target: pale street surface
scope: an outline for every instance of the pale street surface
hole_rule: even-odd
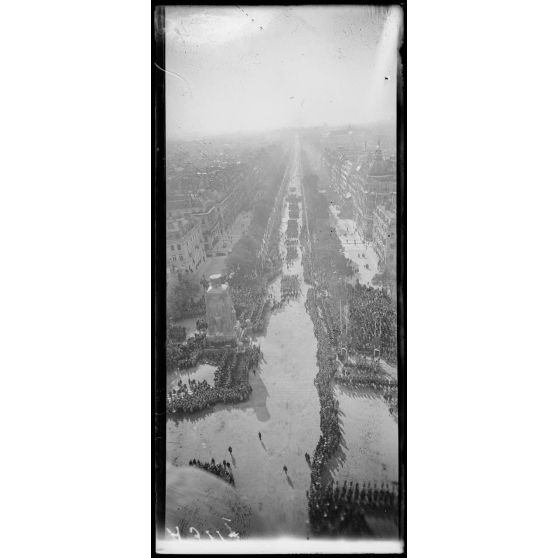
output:
[[[242,501],[249,505],[255,518],[250,536],[284,534],[306,537],[308,533],[306,491],[310,486],[310,468],[304,457],[305,451],[312,455],[320,436],[319,423],[320,410],[316,387],[313,382],[317,372],[316,352],[317,348],[312,322],[304,307],[308,287],[303,280],[300,253],[298,259],[290,267],[284,266],[284,274],[298,274],[302,285],[302,295],[271,314],[266,334],[258,338],[264,357],[259,370],[250,379],[253,391],[248,401],[233,405],[221,405],[179,421],[167,420],[167,461],[174,466],[187,466],[189,460],[195,458],[205,461],[226,459],[231,462],[236,489]],[[340,404],[343,439],[339,459],[332,464],[334,478],[354,480],[358,482],[397,480],[397,425],[384,402],[361,389],[358,395],[345,388],[336,388]],[[296,151],[289,170],[290,176],[287,193],[292,186],[301,192],[300,153]],[[282,232],[286,231],[287,205],[283,204]],[[280,276],[270,288],[270,292],[277,293]],[[287,475],[282,471],[285,464],[289,470]],[[232,458],[228,452],[228,446],[232,446]],[[284,234],[281,241],[284,252]],[[260,443],[258,431],[263,435]]]

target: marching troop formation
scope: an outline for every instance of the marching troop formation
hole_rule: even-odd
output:
[[[230,463],[225,460],[221,463],[216,463],[214,458],[212,458],[210,463],[206,462],[201,462],[200,460],[194,459],[189,461],[189,466],[197,467],[205,470],[213,474],[222,478],[229,483],[234,486],[234,478],[232,472]]]
[[[281,298],[282,302],[287,301],[291,299],[296,298],[300,295],[301,290],[300,281],[298,275],[283,275],[281,281]]]
[[[299,232],[298,224],[298,220],[296,219],[289,219],[287,225],[286,233],[288,238],[298,238]]]
[[[397,417],[398,401],[398,385],[397,381],[391,378],[386,374],[378,371],[376,367],[361,366],[353,369],[346,367],[335,374],[335,380],[339,383],[353,387],[364,386],[368,387],[374,390],[375,394],[381,396],[388,406],[390,414]]]
[[[300,214],[299,205],[298,201],[289,201],[289,207],[288,205],[289,214],[289,218],[292,219],[298,219]]]
[[[394,485],[390,486],[383,483],[379,489],[376,484],[372,487],[370,483],[359,486],[358,481],[353,487],[353,480],[348,485],[346,480],[340,488],[337,480],[335,483],[331,482],[318,494],[313,498],[309,507],[310,520],[315,529],[316,534],[331,535],[357,535],[372,532],[366,520],[367,517],[386,517],[398,522],[398,492]]]

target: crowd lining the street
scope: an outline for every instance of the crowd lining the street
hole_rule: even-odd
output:
[[[390,363],[396,363],[397,357],[397,317],[395,305],[385,289],[370,287],[358,283],[354,286],[348,284],[349,318],[349,329],[348,342],[350,347],[355,351],[372,354],[375,349],[380,349],[381,358]]]
[[[311,486],[307,494],[310,525],[314,534],[361,534],[371,531],[365,516],[386,516],[398,522],[399,501],[397,491],[383,485],[379,488],[350,483],[339,487],[338,482],[325,484],[323,479],[330,459],[339,449],[341,434],[339,422],[339,404],[334,395],[333,380],[353,386],[369,386],[380,392],[392,407],[397,408],[397,381],[383,377],[375,377],[365,366],[341,372],[337,369],[336,352],[340,338],[339,297],[341,281],[354,272],[354,268],[344,255],[337,234],[332,234],[328,221],[329,214],[325,197],[317,194],[317,188],[307,188],[309,222],[311,250],[303,250],[303,271],[305,280],[314,286],[308,290],[306,308],[312,320],[317,341],[318,372],[314,380],[320,403],[320,438],[312,456],[304,455],[311,468]],[[178,380],[178,386],[167,393],[167,410],[171,413],[191,413],[220,402],[238,402],[248,398],[252,390],[248,380],[249,371],[257,366],[261,357],[260,348],[252,347],[241,355],[227,350],[207,353],[204,336],[202,332],[178,347],[167,348],[167,362],[171,361],[175,368],[188,368],[203,360],[217,364],[213,388],[205,381],[188,380],[186,384]],[[379,345],[384,359],[389,362],[397,355],[395,309],[385,291],[363,287],[357,283],[356,287],[348,286],[349,322],[349,342],[355,350],[370,352]],[[254,281],[231,285],[231,295],[240,320],[250,319],[256,329],[263,326],[263,315],[266,305],[271,303],[265,275],[256,273]],[[286,232],[287,245],[286,262],[292,261],[298,256],[297,241],[300,196],[290,194],[289,199],[289,219]],[[202,463],[194,458],[188,465],[200,467],[235,484],[230,465],[225,459],[222,463]],[[300,279],[295,274],[281,278],[281,303],[300,294]],[[277,267],[281,259],[278,250],[269,260]],[[305,238],[307,230],[303,226],[300,237]],[[280,234],[274,230],[274,240]],[[279,247],[279,238],[273,245]]]
[[[392,494],[388,495],[385,491],[362,492],[354,490],[334,491],[331,483],[326,485],[323,480],[330,459],[338,450],[341,437],[338,412],[339,406],[333,392],[332,381],[336,375],[336,349],[340,336],[339,306],[344,285],[343,279],[352,274],[354,269],[343,253],[337,234],[333,234],[328,221],[329,217],[326,198],[317,192],[317,179],[305,174],[304,179],[310,234],[307,248],[303,253],[304,279],[314,286],[308,290],[306,306],[312,320],[318,345],[317,357],[319,368],[315,380],[320,402],[320,424],[321,434],[311,462],[311,485],[307,495],[311,530],[315,534],[361,534],[370,531],[364,518],[366,514],[379,512],[390,515],[397,524],[398,501]],[[395,389],[387,380],[383,380],[382,388],[387,391]]]
[[[186,383],[179,379],[176,387],[169,390],[167,394],[167,411],[171,414],[188,414],[200,411],[217,403],[236,403],[244,401],[249,397],[252,390],[249,380],[249,371],[257,367],[262,356],[259,346],[252,346],[239,353],[229,348],[220,349],[210,348],[197,352],[193,360],[197,363],[202,362],[217,365],[214,375],[214,387],[210,386],[206,380],[199,381],[188,379]]]

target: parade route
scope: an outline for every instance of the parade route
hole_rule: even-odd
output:
[[[317,371],[316,355],[317,345],[311,320],[304,306],[308,287],[302,279],[301,253],[297,259],[283,268],[284,274],[299,275],[302,288],[301,295],[285,304],[271,314],[265,334],[257,338],[264,357],[259,369],[249,378],[253,389],[249,401],[233,405],[218,404],[212,409],[192,415],[183,420],[167,420],[167,461],[175,466],[184,467],[193,457],[205,461],[227,459],[231,461],[237,491],[241,500],[249,505],[255,518],[250,536],[265,536],[287,532],[295,536],[306,537],[308,533],[308,519],[306,493],[310,484],[310,468],[305,459],[305,452],[312,453],[319,438],[319,402],[314,382]],[[300,194],[300,154],[296,150],[290,166],[286,196],[293,187]],[[285,233],[288,217],[288,205],[284,200],[282,208],[281,237],[281,251],[285,251]],[[228,452],[228,446],[232,447],[232,459]]]

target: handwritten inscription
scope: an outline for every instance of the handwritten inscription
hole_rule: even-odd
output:
[[[178,526],[175,526],[175,531],[173,532],[167,526],[166,530],[168,534],[172,539],[179,540],[187,539],[190,540],[229,540],[239,540],[240,536],[238,532],[234,531],[227,522],[230,519],[222,518],[225,520],[224,525],[228,529],[228,533],[225,538],[217,528],[212,536],[211,530],[204,530],[202,535],[196,527],[190,526],[188,531],[191,536],[182,537]]]

